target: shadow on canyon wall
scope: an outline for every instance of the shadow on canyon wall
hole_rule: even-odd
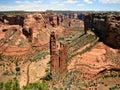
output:
[[[85,15],[84,20],[84,26],[85,32],[86,34],[88,30],[92,30],[90,31],[94,32],[95,35],[99,37],[99,41],[102,42],[108,46],[110,46],[112,48],[116,49],[120,49],[120,26],[119,19],[120,21],[120,16],[119,14],[115,15],[117,14],[100,13],[94,13],[96,14],[91,14]]]

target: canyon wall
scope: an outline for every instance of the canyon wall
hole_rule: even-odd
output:
[[[91,31],[95,32],[96,35],[100,37],[100,41],[101,40],[106,44],[114,48],[120,48],[120,23],[119,19],[120,21],[120,15],[118,14],[116,14],[112,13],[114,14],[104,13],[96,13],[92,14],[89,14],[85,16],[84,20],[84,24],[85,28],[84,29],[86,33],[88,30],[93,30]]]
[[[3,15],[1,16],[0,17],[0,22],[4,24],[11,25],[18,25],[23,26],[24,24],[24,18],[26,17],[19,15]]]

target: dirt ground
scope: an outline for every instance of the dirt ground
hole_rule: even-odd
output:
[[[37,62],[29,62],[22,67],[21,74],[19,79],[20,83],[19,81],[20,85],[21,86],[25,86],[27,84],[28,78],[27,73],[29,76],[29,83],[32,83],[40,80],[40,78],[44,77],[46,74],[45,70],[50,67],[48,65],[47,63],[50,61],[50,55],[47,55],[44,59],[36,61]]]

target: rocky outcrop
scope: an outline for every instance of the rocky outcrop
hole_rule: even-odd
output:
[[[51,67],[50,65],[51,69],[51,73],[55,75],[56,74],[61,73],[61,74],[67,70],[67,58],[68,60],[67,51],[67,46],[65,44],[61,43],[60,42],[60,46],[59,50],[56,43],[56,39],[55,32],[52,32],[50,36],[50,57],[51,65],[50,63]]]
[[[58,15],[50,15],[49,19],[50,23],[52,26],[53,27],[59,26],[60,23]]]
[[[56,37],[54,32],[52,32],[50,36],[50,59],[51,65],[50,63],[51,67],[50,65],[51,73],[54,74],[59,72],[59,59],[57,47],[56,42]]]
[[[68,54],[67,50],[67,46],[65,44],[61,43],[60,44],[60,49],[59,56],[60,54],[59,59],[59,64],[60,72],[65,72],[67,69],[67,63],[68,55],[66,54]]]

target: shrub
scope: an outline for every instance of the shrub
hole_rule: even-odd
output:
[[[63,41],[65,39],[63,38],[58,38],[58,41]]]
[[[46,68],[45,71],[47,74],[49,72],[49,68]]]
[[[4,71],[2,75],[9,75],[9,71],[7,69],[5,72]]]
[[[23,90],[48,90],[48,88],[45,82],[39,83],[41,82],[37,82],[35,83],[31,83],[26,86],[23,87]]]
[[[16,71],[19,72],[20,71],[20,67],[16,67]]]
[[[0,90],[2,90],[4,86],[3,82],[0,82]]]
[[[52,80],[52,74],[51,73],[47,73],[47,75],[46,76],[42,78],[42,80],[46,80],[47,81]]]

